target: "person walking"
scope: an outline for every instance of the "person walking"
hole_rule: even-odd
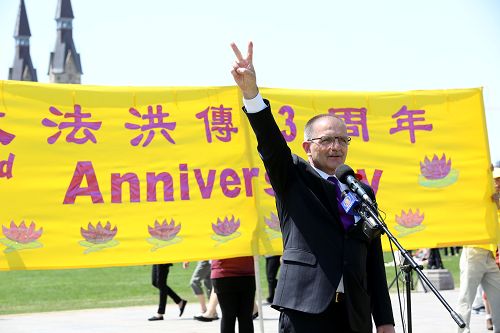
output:
[[[157,314],[153,316],[148,319],[150,321],[156,321],[164,319],[165,309],[166,308],[167,296],[171,297],[174,301],[179,307],[179,317],[182,316],[188,301],[179,297],[167,284],[169,269],[172,265],[170,262],[165,264],[156,264],[152,266],[152,285],[158,289],[159,289],[159,304]]]
[[[198,299],[200,305],[201,311],[201,315],[207,311],[206,301],[210,296],[212,288],[211,277],[210,279],[211,269],[211,265],[209,260],[204,260],[202,261],[198,261],[194,271],[193,271],[190,282],[190,285],[195,295]],[[183,268],[185,269],[189,267],[189,262],[183,262]],[[205,289],[202,288],[202,283]],[[206,292],[206,298],[204,297]]]

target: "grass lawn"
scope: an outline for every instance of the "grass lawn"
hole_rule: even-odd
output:
[[[460,277],[459,262],[460,254],[452,256],[445,256],[442,249],[440,252],[444,268],[449,270],[454,280],[455,288],[459,288]],[[386,274],[388,285],[393,281],[396,274],[393,266],[391,267],[386,266]],[[392,254],[389,252],[384,253],[384,260],[386,263],[392,261]],[[416,282],[417,280],[417,273],[413,271],[413,281]],[[396,284],[393,285],[390,291],[395,293],[396,289]],[[402,274],[400,274],[400,287],[402,282]],[[426,267],[424,264],[424,270]]]
[[[151,266],[132,266],[126,267],[82,269],[59,270],[15,271],[0,271],[0,314],[6,314],[95,308],[146,305],[150,305],[153,313],[156,309],[158,298],[158,290],[151,286]],[[171,268],[168,280],[168,285],[183,298],[188,299],[192,304],[197,302],[189,285],[190,277],[197,263],[193,262],[188,269],[184,270],[179,262]],[[452,273],[455,283],[455,287],[458,287],[459,278],[458,261],[459,256],[446,256],[442,255],[444,266]],[[261,273],[262,298],[267,297],[267,283],[265,277],[265,260],[262,256],[259,262]],[[395,275],[393,267],[386,267],[388,284],[392,281]],[[390,254],[385,253],[385,262],[392,260]]]

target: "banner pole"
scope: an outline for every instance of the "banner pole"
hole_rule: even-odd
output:
[[[264,329],[263,313],[262,306],[262,300],[261,289],[260,276],[259,259],[259,255],[254,255],[254,268],[255,272],[256,288],[256,297],[258,312],[259,316],[258,316],[260,332],[263,333],[265,332]]]

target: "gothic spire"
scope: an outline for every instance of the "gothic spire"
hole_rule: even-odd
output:
[[[33,66],[30,54],[29,40],[31,35],[24,0],[20,0],[20,4],[14,32],[14,37],[16,44],[15,56],[13,65],[9,70],[9,80],[30,81],[37,81],[37,77],[36,70]]]

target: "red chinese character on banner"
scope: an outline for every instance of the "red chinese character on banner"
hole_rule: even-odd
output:
[[[138,118],[143,119],[148,121],[148,124],[141,125],[130,123],[125,123],[125,127],[128,129],[133,130],[149,131],[147,137],[142,145],[143,147],[147,146],[151,142],[154,137],[156,133],[154,129],[161,129],[160,132],[165,138],[168,141],[173,144],[175,144],[175,142],[167,131],[168,130],[174,130],[176,126],[176,122],[164,122],[165,118],[169,117],[170,113],[163,113],[161,105],[156,105],[156,113],[153,112],[153,106],[149,105],[147,114],[142,114],[134,108],[129,108],[129,113]],[[138,146],[144,137],[144,133],[140,133],[130,141],[133,146]]]
[[[2,145],[6,145],[10,144],[15,137],[15,135],[2,130],[1,128],[0,131],[0,142]],[[5,113],[1,112],[0,113],[0,118],[4,117],[5,115]]]
[[[415,135],[415,131],[418,130],[432,131],[433,125],[431,124],[415,125],[415,121],[416,122],[426,121],[424,117],[414,117],[417,115],[425,114],[425,110],[408,110],[406,105],[403,105],[401,109],[396,113],[392,115],[392,118],[397,118],[397,127],[389,129],[391,135],[400,131],[407,130],[410,132],[410,140],[412,144],[416,142]]]
[[[360,137],[359,128],[361,128],[362,137],[363,141],[369,141],[369,135],[367,125],[367,108],[329,108],[328,112],[342,119],[345,123],[348,131],[347,135],[354,137]]]
[[[207,140],[210,144],[212,141],[212,132],[216,132],[221,135],[215,135],[221,142],[227,142],[231,141],[231,133],[238,133],[238,128],[233,127],[232,118],[231,108],[225,108],[221,103],[220,107],[216,107],[210,106],[200,112],[196,114],[196,118],[204,120],[205,130]],[[209,111],[211,111],[211,122],[209,119]]]
[[[82,113],[81,106],[75,103],[74,108],[74,113],[68,112],[64,114],[52,105],[49,110],[54,116],[62,116],[65,118],[72,118],[75,120],[71,122],[60,122],[59,124],[47,118],[42,119],[42,124],[47,127],[57,127],[58,131],[47,139],[47,143],[51,144],[55,143],[61,134],[63,129],[72,128],[71,132],[66,137],[66,142],[70,142],[78,144],[83,144],[90,140],[91,142],[96,143],[96,139],[94,135],[90,130],[96,130],[100,129],[102,122],[88,122],[82,121],[82,119],[91,117],[91,113]],[[81,129],[83,133],[83,136],[77,138],[76,135]]]

